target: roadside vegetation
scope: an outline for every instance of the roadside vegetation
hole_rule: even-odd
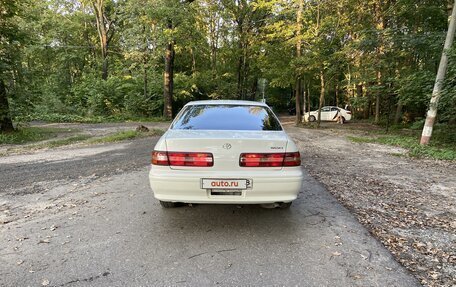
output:
[[[19,129],[23,132],[9,133],[5,135],[0,135],[0,145],[5,144],[13,144],[14,146],[7,148],[6,152],[0,153],[0,157],[11,153],[48,148],[52,148],[74,144],[97,144],[108,143],[154,136],[159,136],[163,134],[163,131],[158,129],[154,129],[147,131],[130,130],[120,131],[102,136],[94,136],[87,134],[78,134],[79,130],[73,130],[53,128],[40,128],[31,127],[27,128]],[[62,138],[56,139],[52,139],[59,136]]]
[[[365,1],[243,0],[237,1],[199,0],[63,1],[0,1],[0,132],[14,131],[16,123],[33,121],[93,123],[145,119],[154,121],[172,118],[185,103],[192,100],[222,99],[257,100],[263,98],[280,113],[300,106],[296,111],[316,110],[321,105],[349,106],[356,119],[369,119],[378,124],[388,114],[394,124],[414,122],[425,116],[445,38],[452,1],[444,0],[428,1],[419,5],[414,1]],[[456,121],[456,50],[448,49],[449,65],[438,108],[439,123],[444,125]]]
[[[456,126],[437,125],[434,131],[431,144],[424,146],[419,144],[419,139],[421,135],[421,129],[406,128],[397,126],[390,129],[387,132],[383,130],[362,130],[365,134],[362,136],[348,136],[347,138],[353,142],[362,143],[376,143],[400,147],[408,150],[408,155],[417,158],[427,158],[441,160],[456,160]]]
[[[34,113],[34,114],[18,116],[16,119],[19,122],[24,122],[39,121],[57,123],[106,123],[110,122],[114,123],[119,122],[159,122],[166,121],[164,117],[158,116],[145,116],[123,115],[111,115],[107,116],[97,115],[99,116],[91,115],[92,116],[87,115],[85,116],[69,114],[49,113]]]
[[[32,142],[36,142],[50,139],[55,137],[59,134],[65,133],[69,133],[69,134],[77,132],[77,130],[71,129],[52,128],[44,127],[21,127],[16,129],[18,130],[12,134],[12,132],[8,133],[0,133],[0,144],[24,144]]]
[[[134,130],[130,131],[122,131],[109,135],[102,137],[88,139],[86,142],[92,144],[106,143],[115,142],[131,139],[147,137],[152,136],[159,136],[163,134],[163,130],[154,129],[152,130],[147,132],[143,132]]]

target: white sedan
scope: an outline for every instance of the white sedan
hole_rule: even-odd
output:
[[[350,121],[352,116],[350,111],[349,111],[345,109],[334,106],[326,106],[321,108],[321,121],[338,121],[338,120],[341,115],[342,118],[342,122]],[[318,118],[318,110],[314,111],[309,112],[311,113],[308,112],[304,114],[304,120],[306,121],[313,122],[317,120]]]
[[[152,154],[152,163],[149,175],[150,184],[155,196],[163,207],[175,207],[178,203],[239,204],[271,204],[286,209],[297,196],[303,179],[300,154],[296,146],[283,129],[278,119],[267,105],[259,102],[241,101],[197,101],[186,104],[176,117],[168,130],[158,141]]]

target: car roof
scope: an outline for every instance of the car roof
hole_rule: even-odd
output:
[[[204,100],[202,101],[192,101],[187,103],[186,106],[191,105],[247,105],[245,106],[251,105],[268,107],[268,105],[264,103],[255,101],[232,100]]]

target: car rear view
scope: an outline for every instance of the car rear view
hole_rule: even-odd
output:
[[[255,204],[276,203],[282,207],[288,207],[297,196],[302,182],[302,176],[300,155],[295,145],[283,130],[277,118],[267,105],[255,102],[239,101],[202,101],[188,103],[180,112],[169,129],[158,141],[152,154],[152,164],[149,177],[154,195],[164,207],[173,207],[178,202],[191,203]]]

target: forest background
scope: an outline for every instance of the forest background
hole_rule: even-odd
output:
[[[94,121],[135,119],[156,117],[171,118],[187,101],[207,99],[227,99],[260,100],[265,94],[266,102],[279,113],[295,106],[297,96],[301,112],[316,109],[321,105],[349,106],[356,119],[367,119],[377,124],[407,124],[422,128],[444,43],[453,1],[445,0],[236,0],[55,0],[35,1],[0,0],[0,126],[3,131],[10,127],[9,122],[28,122],[34,120],[57,121]],[[439,105],[438,124],[445,127],[456,122],[456,49],[448,50],[449,67]]]

